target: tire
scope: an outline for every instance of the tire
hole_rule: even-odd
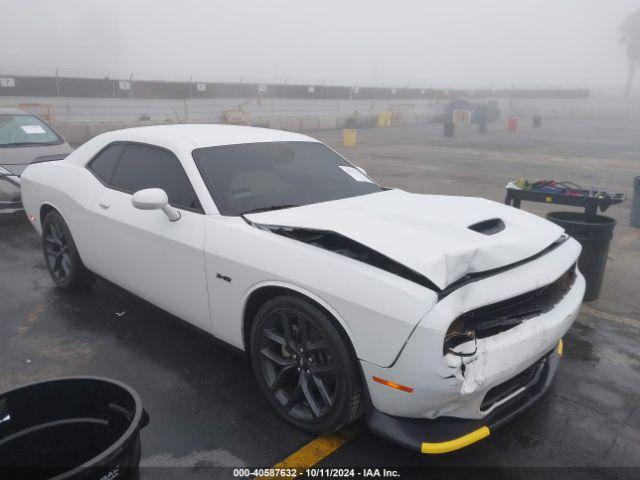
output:
[[[45,263],[52,279],[58,288],[69,291],[78,291],[86,289],[95,281],[95,277],[84,265],[81,260],[70,231],[62,216],[56,211],[51,211],[46,216],[42,225],[42,244]]]
[[[324,312],[310,302],[298,297],[285,295],[276,297],[266,302],[257,313],[252,325],[250,339],[250,353],[253,369],[261,389],[279,414],[290,423],[303,430],[316,434],[327,434],[338,430],[354,421],[359,415],[362,396],[362,385],[359,364],[349,345]]]

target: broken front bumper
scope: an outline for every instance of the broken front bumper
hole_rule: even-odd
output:
[[[543,387],[553,376],[555,369],[553,352],[576,318],[584,295],[585,279],[574,266],[580,252],[580,245],[570,238],[563,245],[534,261],[459,289],[436,304],[415,329],[392,365],[384,368],[361,360],[371,402],[370,419],[373,430],[379,431],[384,423],[410,425],[399,429],[389,426],[398,442],[420,448],[421,444],[439,443],[470,434],[462,443],[470,442],[487,435],[492,426],[518,413],[520,401],[528,405],[544,391]],[[496,334],[475,339],[476,349],[473,354],[456,362],[443,350],[446,333],[454,321],[464,313],[553,284],[569,271],[575,271],[573,283],[559,300],[548,310],[524,320],[519,324]],[[549,363],[541,373],[542,383],[523,388],[513,383],[520,380],[549,354]],[[406,431],[421,432],[420,446],[415,436],[409,443],[399,432]],[[430,425],[446,425],[443,430]]]
[[[512,381],[529,371],[525,382],[517,387],[518,394],[510,396],[506,402],[501,403],[482,419],[466,419],[451,417],[440,417],[432,420],[405,418],[388,415],[373,408],[368,411],[367,420],[369,428],[378,435],[402,446],[426,454],[437,454],[450,452],[467,446],[489,436],[491,432],[500,427],[527,409],[543,396],[551,384],[556,372],[563,348],[562,339],[555,348],[528,369],[507,382]]]

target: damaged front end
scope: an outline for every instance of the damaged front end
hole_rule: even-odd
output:
[[[484,355],[485,345],[484,340],[511,329],[522,323],[552,310],[564,297],[574,284],[576,279],[576,264],[573,264],[562,276],[552,283],[517,296],[464,313],[451,323],[445,335],[443,346],[443,353],[448,370],[444,378],[454,377],[462,382],[461,394],[465,395],[475,392],[483,382],[482,368],[476,368],[482,362],[475,362]]]
[[[438,302],[419,324],[393,366],[385,369],[362,362],[366,377],[374,376],[411,388],[410,395],[368,381],[371,398],[369,425],[374,431],[400,444],[429,453],[441,453],[459,448],[471,443],[511,419],[540,398],[551,384],[562,350],[561,340],[575,319],[584,295],[585,281],[575,264],[581,248],[575,240],[570,239],[549,253],[515,268],[461,287]]]

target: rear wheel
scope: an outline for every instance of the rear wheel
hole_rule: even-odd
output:
[[[300,428],[318,434],[333,432],[352,422],[358,414],[362,392],[361,380],[357,360],[347,344],[325,313],[311,303],[294,296],[279,296],[265,303],[258,312],[253,323],[250,342],[252,365],[261,388],[276,409],[287,421]]]
[[[42,235],[44,257],[47,268],[56,286],[64,290],[81,290],[90,286],[96,278],[82,263],[70,231],[61,215],[56,211],[51,211],[46,216],[43,222],[43,237]]]

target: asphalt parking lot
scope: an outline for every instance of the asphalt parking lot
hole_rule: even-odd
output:
[[[25,220],[0,224],[0,390],[49,377],[86,374],[112,377],[132,385],[140,394],[152,421],[142,432],[143,467],[212,467],[208,476],[232,477],[231,471],[222,467],[272,467],[315,439],[283,422],[260,394],[249,364],[241,354],[101,280],[85,294],[67,294],[53,289],[41,255],[39,236]],[[585,474],[607,478],[637,478],[640,471],[640,294],[640,230],[628,226],[630,201],[606,212],[618,221],[610,252],[606,280],[600,299],[585,305],[579,318],[565,338],[564,354],[554,386],[534,408],[478,444],[451,454],[429,457],[403,450],[356,427],[343,446],[319,461],[318,465],[341,467],[583,467]],[[342,148],[339,132],[322,132],[316,136],[346,155],[383,185],[424,193],[482,196],[502,202],[505,183],[515,178],[551,178],[630,195],[633,176],[640,174],[640,133],[637,125],[617,121],[545,120],[543,129],[533,129],[522,121],[519,132],[507,132],[502,123],[490,126],[488,135],[479,135],[474,126],[458,129],[453,139],[443,138],[441,125],[423,125],[359,131],[357,148]],[[166,473],[198,474],[187,470],[142,468],[142,479]],[[523,208],[539,214],[561,208],[523,202]],[[509,470],[509,477],[530,478],[530,470]]]

